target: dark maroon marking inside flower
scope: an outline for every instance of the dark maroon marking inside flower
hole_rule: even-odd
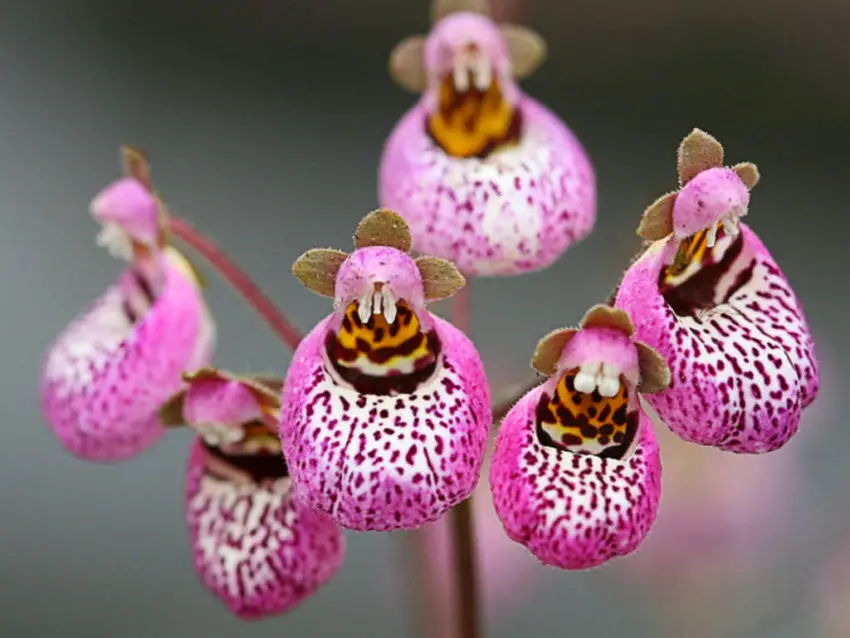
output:
[[[659,289],[666,302],[676,315],[696,317],[698,312],[726,302],[743,286],[751,280],[757,260],[753,257],[747,267],[741,270],[722,299],[718,301],[716,294],[718,285],[722,278],[728,274],[738,261],[743,252],[744,244],[743,235],[739,234],[735,240],[728,246],[720,260],[715,263],[710,251],[706,252],[700,269],[682,283],[672,286],[665,281],[667,273],[665,268],[660,272],[658,282]]]
[[[146,307],[150,307],[154,304],[156,297],[152,287],[146,277],[136,269],[131,270],[132,283],[144,297]],[[129,291],[125,291],[125,295],[122,304],[122,308],[126,318],[131,325],[136,323],[140,318],[139,314],[128,297]]]
[[[580,448],[587,439],[595,438],[603,446],[612,441],[616,444],[594,455],[601,458],[622,459],[632,445],[639,425],[639,410],[634,410],[628,413],[624,404],[612,413],[610,406],[606,404],[598,414],[595,408],[587,408],[588,413],[592,410],[592,415],[572,411],[560,404],[556,415],[552,409],[552,397],[544,391],[538,402],[535,413],[535,426],[539,442],[543,445],[580,454],[593,454]],[[565,427],[577,428],[582,436],[570,433],[563,434],[560,441],[556,441],[544,428],[544,424],[558,423]],[[590,399],[598,402],[603,399],[595,390]],[[615,424],[620,427],[625,424],[625,432],[615,432]],[[589,421],[594,417],[596,422],[608,420],[609,422],[595,425]]]
[[[325,345],[328,358],[337,374],[360,394],[382,395],[411,394],[434,375],[438,364],[441,344],[435,331],[425,334],[419,333],[396,347],[385,347],[374,349],[364,339],[357,339],[357,349],[349,349],[342,347],[333,332],[328,333],[325,340]],[[427,351],[432,355],[415,361],[415,370],[409,374],[391,370],[384,376],[379,376],[366,374],[357,369],[339,365],[338,361],[355,361],[361,353],[366,353],[371,361],[384,364],[395,356],[410,356],[419,349],[423,338],[426,340]]]
[[[217,446],[210,445],[204,442],[204,447],[207,453],[230,466],[234,469],[249,476],[253,482],[259,484],[265,481],[281,479],[289,476],[288,465],[280,452],[274,452],[270,450],[255,452],[248,454],[237,454],[227,453]],[[207,466],[206,473],[217,478],[232,480],[227,476],[221,476],[213,469]]]

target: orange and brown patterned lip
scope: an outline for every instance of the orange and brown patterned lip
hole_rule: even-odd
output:
[[[536,424],[538,436],[543,444],[568,450],[577,453],[592,454],[605,458],[621,459],[629,448],[637,431],[638,419],[638,410],[629,410],[630,395],[626,383],[621,383],[617,394],[611,397],[604,397],[596,390],[590,393],[579,392],[575,389],[574,380],[579,371],[577,368],[565,372],[558,382],[551,397],[546,391],[542,393],[536,409]]]
[[[397,305],[397,314],[393,322],[389,323],[383,314],[372,314],[366,322],[362,321],[358,313],[358,303],[351,303],[347,309],[338,332],[329,332],[325,341],[327,355],[335,370],[343,380],[352,385],[358,392],[372,394],[411,393],[432,376],[436,369],[440,350],[439,340],[435,332],[423,333],[419,320],[406,302],[400,301]]]
[[[439,107],[426,118],[426,131],[433,141],[449,155],[457,157],[485,157],[500,148],[518,143],[522,132],[522,113],[520,109],[510,104],[505,100],[498,80],[492,80],[484,90],[470,82],[461,90],[456,85],[454,75],[448,74],[441,83]]]

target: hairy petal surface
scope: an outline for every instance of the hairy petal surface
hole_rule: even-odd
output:
[[[782,446],[797,432],[801,410],[817,397],[819,382],[814,343],[799,301],[776,262],[754,232],[743,223],[735,239],[720,233],[713,251],[706,251],[701,264],[686,280],[673,288],[664,282],[665,254],[670,253],[665,240],[652,245],[625,273],[614,304],[631,314],[637,337],[654,348],[666,359],[673,375],[669,389],[646,398],[672,430],[687,440],[736,452],[755,453],[771,451]]]
[[[596,214],[596,188],[593,167],[578,139],[553,113],[531,98],[520,95],[517,105],[524,130],[517,143],[498,150],[484,157],[458,157],[447,154],[429,135],[424,124],[428,115],[424,98],[402,118],[386,142],[380,168],[379,197],[382,205],[400,211],[410,226],[416,250],[452,260],[464,274],[488,276],[514,275],[547,267],[560,257],[567,248],[587,236],[594,226]]]
[[[159,257],[164,277],[162,288],[145,313],[137,317],[128,316],[126,299],[139,294],[140,282],[132,270],[125,271],[114,285],[60,335],[47,354],[41,377],[41,401],[45,419],[64,447],[76,456],[97,461],[117,460],[133,456],[153,444],[163,433],[157,414],[158,408],[182,387],[182,372],[208,363],[213,348],[214,329],[194,280],[174,253]]]
[[[225,603],[232,612],[244,619],[256,619],[271,614],[286,612],[314,593],[332,578],[343,562],[345,547],[340,528],[328,517],[303,506],[293,499],[283,459],[276,455],[254,456],[242,460],[240,470],[250,475],[241,478],[221,469],[229,460],[198,439],[192,447],[187,478],[187,516],[196,569],[204,585]]]
[[[422,310],[419,316],[423,324],[430,325],[442,346],[436,374],[409,393],[377,394],[361,393],[336,382],[323,355],[327,335],[333,330],[334,314],[321,321],[299,345],[284,384],[280,437],[297,496],[308,506],[332,516],[340,525],[357,530],[413,529],[434,520],[471,494],[478,480],[491,421],[489,389],[479,356],[469,339],[449,323]]]
[[[638,408],[633,418],[638,419],[636,439],[633,447],[623,459],[607,458],[592,454],[578,453],[542,443],[537,426],[537,407],[545,390],[545,385],[531,391],[516,404],[503,421],[497,436],[489,478],[496,511],[509,538],[526,546],[542,563],[565,569],[582,569],[597,566],[615,557],[631,553],[640,545],[655,521],[660,495],[660,460],[658,448],[648,416]]]

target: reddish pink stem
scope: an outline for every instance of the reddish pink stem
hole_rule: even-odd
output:
[[[301,334],[289,321],[283,313],[248,275],[227,256],[223,250],[190,223],[171,214],[168,220],[169,230],[177,237],[193,248],[196,252],[206,259],[229,284],[242,295],[247,302],[266,322],[283,342],[294,350],[302,339]]]

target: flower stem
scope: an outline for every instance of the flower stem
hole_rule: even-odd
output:
[[[436,526],[443,524],[444,519],[417,529],[403,533],[404,554],[408,561],[413,583],[412,594],[414,606],[418,612],[412,631],[423,638],[446,638],[453,634],[446,628],[451,626],[451,618],[447,618],[448,604],[451,599],[437,570],[440,558],[432,556],[432,552],[440,548],[440,543],[435,542]]]
[[[458,636],[465,638],[481,638],[479,606],[477,563],[472,502],[471,496],[453,508],[450,513],[453,541],[458,630]],[[459,290],[452,301],[452,322],[460,330],[468,333],[470,321],[470,284]]]
[[[211,266],[225,279],[266,322],[280,339],[292,349],[296,348],[302,337],[298,330],[292,325],[283,313],[248,275],[227,256],[223,250],[190,223],[170,213],[168,217],[168,229],[177,237],[187,244],[208,261]]]

